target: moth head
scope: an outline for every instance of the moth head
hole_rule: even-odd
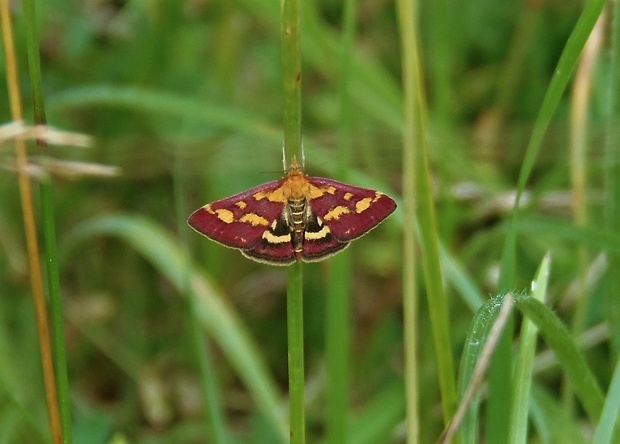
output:
[[[309,190],[309,184],[307,179],[305,175],[299,170],[292,170],[285,179],[283,185],[283,189],[284,197],[289,200],[299,200],[307,197]]]

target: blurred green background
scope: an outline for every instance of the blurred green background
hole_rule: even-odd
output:
[[[193,233],[184,223],[191,211],[208,202],[281,177],[282,101],[278,0],[160,0],[148,1],[92,0],[73,1],[49,0],[37,3],[43,81],[49,124],[95,137],[92,149],[50,148],[53,158],[100,163],[121,168],[117,177],[53,177],[75,442],[203,443],[206,429],[183,288],[188,279],[177,265],[191,261],[253,345],[284,407],[287,383],[285,270],[254,263]],[[465,2],[420,2],[422,53],[429,114],[429,138],[438,228],[443,243],[481,295],[496,295],[498,265],[518,174],[532,127],[560,54],[583,6],[577,1],[504,2],[480,0]],[[401,290],[401,245],[402,213],[400,209],[385,224],[349,248],[352,261],[350,398],[351,442],[404,442],[403,341]],[[574,326],[576,285],[581,281],[584,257],[595,276],[588,283],[589,298],[575,333],[596,327],[586,356],[602,382],[610,379],[609,346],[594,250],[580,257],[580,242],[603,248],[590,231],[578,238],[572,228],[569,140],[571,97],[568,93],[555,114],[529,184],[518,250],[517,289],[527,289],[542,256],[551,250],[553,267],[549,296],[558,315]],[[395,4],[379,0],[357,1],[354,59],[350,79],[353,157],[349,180],[357,185],[384,190],[400,200],[402,103],[400,45]],[[0,442],[46,443],[47,422],[16,175],[7,170],[0,174]],[[342,2],[324,0],[304,3],[301,30],[303,131],[307,174],[332,177],[336,169],[338,139]],[[319,442],[324,432],[324,311],[330,261],[305,266],[305,299],[307,414],[309,442]],[[226,423],[236,442],[276,442],[278,430],[256,399],[221,344],[226,331],[209,343]],[[602,128],[607,98],[604,86],[607,60],[603,52],[592,80],[592,95],[586,111],[591,124],[587,140],[588,216],[594,230],[602,217]],[[433,442],[442,429],[435,360],[425,299],[421,297],[419,343],[422,442]],[[453,283],[448,286],[454,358],[458,362],[475,304],[465,300]],[[13,10],[22,91],[28,121],[31,117],[22,12],[17,2]],[[550,365],[539,378],[551,395],[558,396],[563,379],[559,367]],[[85,231],[85,223],[109,223],[97,233]],[[0,150],[4,165],[13,162],[9,145]],[[9,106],[1,106],[1,122],[10,121]],[[9,103],[5,89],[1,89],[0,103]],[[5,78],[5,59],[0,59],[1,75]],[[570,231],[564,237],[557,226]]]

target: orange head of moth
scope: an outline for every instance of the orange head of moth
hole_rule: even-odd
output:
[[[283,196],[288,201],[292,200],[297,201],[304,199],[309,195],[309,184],[306,176],[302,171],[298,164],[295,156],[292,156],[291,167],[286,176],[282,186],[283,188]]]

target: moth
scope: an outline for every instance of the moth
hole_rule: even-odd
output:
[[[260,185],[234,195],[208,204],[198,209],[189,216],[188,223],[195,231],[227,247],[239,249],[243,255],[256,261],[273,265],[289,265],[296,261],[314,262],[322,260],[346,248],[351,241],[365,234],[384,220],[396,209],[396,201],[381,192],[350,185],[327,178],[306,176],[293,157],[290,169],[284,178]]]

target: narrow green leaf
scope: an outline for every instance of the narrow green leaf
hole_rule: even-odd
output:
[[[537,327],[547,343],[554,351],[560,362],[562,368],[572,385],[587,414],[592,421],[598,421],[603,405],[603,395],[596,379],[587,364],[584,357],[579,351],[569,332],[558,317],[549,308],[539,301],[529,296],[520,296],[515,298],[515,304]]]
[[[586,5],[565,45],[544,98],[535,123],[518,179],[516,204],[518,204],[536,160],[542,145],[542,140],[570,80],[588,38],[606,3],[606,0],[590,0]]]
[[[461,358],[458,379],[458,389],[459,397],[462,401],[475,370],[488,335],[501,309],[504,296],[499,296],[486,301],[475,314],[468,332]],[[474,444],[479,442],[478,436],[479,420],[479,395],[476,395],[473,399],[466,414],[459,430],[459,436],[462,443],[467,444]]]
[[[618,441],[613,440],[615,430],[616,434],[618,438],[617,429],[618,431],[618,420],[620,416],[620,359],[618,359],[606,399],[602,414],[596,430],[593,442],[595,444],[606,444]]]
[[[325,304],[325,355],[327,379],[326,386],[326,443],[339,444],[346,441],[349,432],[347,420],[349,402],[350,366],[350,339],[352,335],[352,328],[350,319],[351,275],[352,271],[350,250],[345,250],[331,260],[328,286]],[[338,165],[336,178],[349,183],[349,174],[353,149],[352,126],[352,112],[350,86],[353,75],[351,62],[354,50],[356,10],[357,0],[346,0],[344,4],[339,91],[340,120],[339,124]]]
[[[69,444],[73,443],[73,437],[71,415],[71,406],[67,368],[64,322],[58,265],[55,215],[52,182],[50,177],[46,177],[40,182],[41,214],[43,225],[43,238],[45,246],[45,264],[44,268],[48,283],[49,315],[51,327],[51,341],[41,344],[41,347],[51,347],[53,359],[59,410],[61,421],[63,444]],[[34,124],[39,125],[47,125],[46,119],[40,57],[39,39],[35,6],[34,0],[24,0],[23,5],[26,22],[26,33],[28,64],[34,109]],[[37,145],[42,156],[47,156],[47,143],[41,140],[37,140]]]
[[[511,412],[511,431],[509,443],[514,444],[523,444],[527,443],[528,419],[528,414],[530,402],[530,389],[532,381],[534,356],[536,349],[537,327],[528,319],[524,319],[521,329],[519,348],[516,361],[513,401]],[[540,266],[535,279],[532,283],[532,296],[539,301],[544,302],[549,277],[550,255],[546,254]]]
[[[440,264],[439,241],[431,180],[431,171],[429,159],[427,108],[425,93],[423,69],[420,56],[420,20],[415,2],[411,0],[402,0],[397,3],[400,24],[403,82],[405,96],[404,105],[405,116],[403,161],[405,171],[403,187],[407,195],[406,210],[410,218],[412,205],[416,205],[423,265],[427,295],[442,401],[442,409],[444,424],[448,424],[456,408],[456,389],[454,377],[454,365],[450,342],[450,325],[447,296],[444,290],[442,271]],[[414,289],[411,282],[404,281],[407,289],[405,304],[408,310],[415,310]],[[413,239],[410,232],[406,232],[406,246],[408,265],[411,265]],[[411,334],[413,329],[409,328],[406,334]],[[408,320],[413,323],[413,315]]]

